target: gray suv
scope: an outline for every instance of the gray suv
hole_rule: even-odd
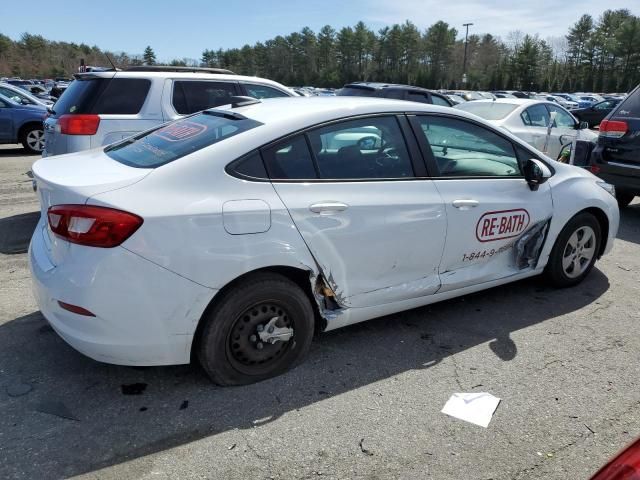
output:
[[[279,97],[298,96],[295,92],[276,82],[256,77],[239,76],[228,70],[191,68],[142,66],[130,68],[122,71],[108,71],[77,74],[74,80],[50,110],[50,114],[44,123],[45,139],[44,157],[80,151],[110,144],[168,121],[209,108],[230,103],[228,98],[236,96],[248,96],[261,99]]]

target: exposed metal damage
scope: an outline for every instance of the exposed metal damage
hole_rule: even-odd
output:
[[[518,240],[514,243],[514,250],[516,267],[521,270],[529,268],[536,268],[539,258],[550,224],[551,217],[535,224],[522,234]]]

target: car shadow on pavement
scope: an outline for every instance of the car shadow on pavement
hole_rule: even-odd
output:
[[[15,146],[17,147],[0,148],[0,157],[10,157],[30,155],[36,156],[41,154],[37,153],[31,153],[21,146]]]
[[[603,273],[595,269],[583,283],[569,290],[558,290],[547,287],[541,279],[531,279],[329,332],[318,337],[306,362],[285,375],[247,387],[222,388],[212,385],[197,366],[138,368],[112,366],[93,361],[76,352],[59,338],[38,311],[8,322],[0,327],[0,435],[3,460],[0,465],[0,478],[40,478],[45,471],[50,478],[67,477],[93,471],[234,429],[247,430],[328,398],[414,370],[427,369],[464,350],[489,342],[485,355],[509,361],[519,353],[510,333],[580,309],[594,302],[609,289],[609,282]]]
[[[617,237],[619,239],[630,242],[640,244],[640,202],[636,202],[633,204],[620,210],[620,226]]]
[[[0,219],[0,253],[5,254],[17,254],[27,252],[30,240],[34,230],[40,218],[40,212],[31,212]]]

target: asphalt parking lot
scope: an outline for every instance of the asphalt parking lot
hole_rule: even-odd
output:
[[[604,258],[584,283],[570,290],[551,290],[539,279],[529,280],[320,335],[306,363],[284,376],[249,387],[221,388],[212,385],[197,366],[140,369],[99,364],[72,350],[53,332],[39,312],[31,295],[26,251],[30,234],[38,218],[37,200],[26,172],[37,157],[24,155],[22,148],[0,146],[0,459],[0,478],[171,478],[304,479],[312,478],[499,479],[586,479],[617,450],[640,434],[640,201],[624,211],[618,239],[612,254]],[[487,391],[503,399],[487,430],[439,413],[453,392]]]

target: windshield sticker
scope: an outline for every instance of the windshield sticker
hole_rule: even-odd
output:
[[[167,126],[153,133],[167,141],[174,142],[190,139],[201,134],[207,130],[207,126],[202,124],[190,121],[182,121]]]
[[[476,227],[476,236],[478,241],[483,242],[488,242],[516,237],[526,229],[530,222],[530,216],[527,210],[523,209],[508,210],[488,212],[482,215],[479,220]]]

